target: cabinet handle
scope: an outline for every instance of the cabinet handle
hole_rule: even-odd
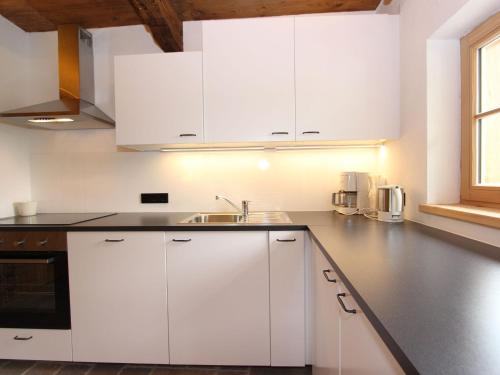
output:
[[[44,246],[48,244],[48,239],[46,239],[38,242],[38,246]]]
[[[281,240],[283,239],[277,239],[277,242],[296,242],[296,239],[294,238],[292,239],[287,239]]]
[[[275,132],[272,132],[272,135],[287,135],[290,133],[283,131],[279,131]]]
[[[0,245],[4,244],[6,242],[2,239],[0,239]]]
[[[16,335],[14,338],[14,340],[21,341],[27,341],[32,339],[33,337],[34,336],[24,337],[20,337]]]
[[[329,273],[333,271],[332,270],[326,269],[327,270],[323,270],[322,272],[325,278],[328,282],[331,282],[336,283],[337,281],[337,279],[330,279],[328,276]]]
[[[183,137],[195,137],[198,135],[194,133],[183,133],[178,136]]]
[[[14,243],[16,247],[20,247],[24,245],[26,243],[26,239],[22,239],[24,240],[15,241]]]
[[[347,309],[342,299],[342,297],[346,297],[346,293],[340,293],[338,294],[337,295],[337,299],[343,310],[348,313],[352,314],[356,314],[357,312],[357,310],[355,309]]]
[[[302,134],[320,134],[320,132],[318,131],[306,131],[302,132]]]
[[[190,239],[173,239],[173,242],[189,242],[192,240]]]
[[[124,239],[105,239],[105,242],[112,243],[124,242],[126,240]]]

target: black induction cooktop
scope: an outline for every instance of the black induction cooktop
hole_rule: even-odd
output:
[[[116,213],[41,213],[33,216],[21,217],[20,216],[10,217],[0,219],[0,226],[5,225],[3,226],[10,225],[8,226],[17,225],[70,225],[114,215]]]

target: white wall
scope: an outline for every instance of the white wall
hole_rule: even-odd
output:
[[[444,40],[429,39],[427,43],[427,172],[427,203],[436,203],[441,204],[458,202],[460,198],[460,145],[461,131],[460,70],[460,44],[458,39]]]
[[[433,202],[446,203],[457,200],[457,188],[451,185],[459,181],[460,116],[458,102],[459,98],[458,65],[458,39],[476,25],[499,9],[499,0],[405,0],[401,6],[400,20],[401,30],[401,139],[388,145],[388,160],[387,173],[391,182],[398,182],[407,189],[407,218],[482,241],[500,246],[499,230],[426,214],[418,212],[418,205],[429,201]],[[445,57],[450,64],[447,70],[443,68],[441,57]],[[440,71],[446,74],[438,81]],[[443,111],[444,107],[450,111],[447,116]]]
[[[26,130],[5,125],[0,123],[0,217],[10,216],[14,214],[13,202],[26,200],[30,200],[30,172],[29,155],[30,133]],[[6,110],[27,105],[27,81],[28,67],[27,63],[29,50],[27,35],[4,18],[0,17],[0,80],[1,84],[0,95],[0,111]]]
[[[338,174],[344,170],[372,171],[378,168],[377,149],[294,151],[258,151],[169,153],[150,152],[138,153],[112,151],[114,138],[87,133],[75,137],[61,136],[58,142],[49,142],[50,147],[62,147],[32,154],[33,197],[39,201],[43,211],[169,211],[226,210],[231,209],[221,201],[215,202],[215,194],[227,195],[236,201],[246,199],[252,200],[251,208],[259,210],[331,210],[331,193],[338,188]],[[167,205],[141,205],[138,198],[141,192],[169,192],[171,202]]]

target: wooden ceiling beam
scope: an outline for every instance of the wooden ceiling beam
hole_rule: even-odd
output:
[[[14,23],[23,30],[27,32],[34,31],[34,30],[42,32],[55,30],[57,26],[43,16],[25,0],[0,0],[0,14]]]
[[[262,17],[336,12],[359,11],[364,11],[375,10],[382,0],[230,0],[170,0],[182,20],[186,21],[193,20],[207,20]]]
[[[375,10],[381,3],[391,3],[390,0],[70,0],[0,0],[0,14],[26,31],[35,32],[56,30],[58,25],[65,24],[77,24],[85,28],[113,27],[118,26],[145,24],[160,47],[165,51],[182,51],[182,21],[276,16],[319,13]]]
[[[155,41],[164,52],[175,52],[182,51],[183,47],[182,36],[182,22],[169,0],[129,0],[142,22],[147,26]]]

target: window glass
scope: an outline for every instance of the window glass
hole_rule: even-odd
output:
[[[478,120],[478,169],[478,181],[480,185],[500,186],[500,113],[497,113]]]
[[[479,93],[478,108],[479,113],[490,111],[500,107],[500,36],[495,39],[483,47],[479,49],[479,63],[478,76],[479,85],[478,89]]]
[[[500,186],[500,112],[487,113],[496,110],[500,108],[500,36],[496,36],[490,41],[482,47],[478,49],[477,90],[478,95],[477,112],[476,116],[477,120],[476,169],[477,173],[476,180],[479,185],[492,186]]]

